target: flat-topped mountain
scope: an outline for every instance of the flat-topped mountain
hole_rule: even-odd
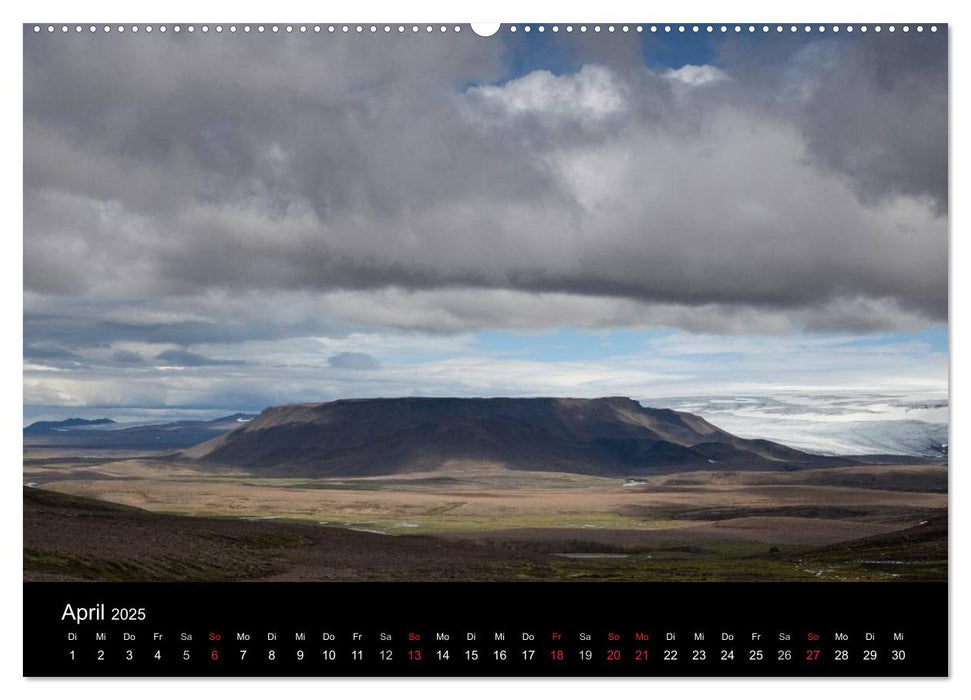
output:
[[[850,464],[852,460],[812,455],[770,441],[741,439],[692,414],[668,409],[649,409],[626,397],[591,399],[549,398],[412,398],[339,400],[327,403],[286,405],[267,409],[240,428],[186,450],[184,455],[204,461],[256,470],[276,470],[325,476],[370,476],[434,470],[448,463],[486,462],[514,469],[605,475],[635,475],[696,469],[777,470]]]

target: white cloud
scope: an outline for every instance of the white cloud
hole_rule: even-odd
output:
[[[724,71],[712,65],[699,65],[687,64],[677,69],[668,69],[661,74],[666,79],[695,87],[731,79],[730,76]]]
[[[625,86],[610,69],[597,65],[585,65],[575,74],[558,76],[546,70],[537,70],[500,85],[477,86],[469,88],[466,94],[477,106],[491,112],[499,112],[510,116],[531,115],[559,121],[574,118],[585,121],[596,121],[622,111],[625,106]]]

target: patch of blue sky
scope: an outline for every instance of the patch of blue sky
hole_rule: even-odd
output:
[[[948,352],[948,328],[946,324],[940,324],[924,330],[906,333],[885,333],[862,336],[854,336],[839,345],[846,347],[867,347],[896,346],[903,347],[908,346],[933,352]]]
[[[578,361],[638,355],[648,352],[652,340],[668,333],[669,331],[633,329],[581,330],[569,328],[561,328],[553,331],[525,333],[521,332],[485,331],[476,334],[475,350],[490,355],[534,361]]]
[[[502,83],[518,78],[537,70],[545,70],[557,75],[572,74],[578,72],[585,62],[575,41],[551,32],[539,32],[534,29],[531,33],[520,32],[516,34],[503,33],[505,73],[497,82]]]
[[[691,334],[665,329],[622,329],[584,330],[562,328],[551,331],[539,332],[484,331],[476,334],[470,352],[493,356],[543,362],[578,362],[613,358],[663,356],[687,361],[744,359],[746,353],[742,348],[759,346],[763,340],[773,345],[779,339],[775,336],[727,336],[723,350],[718,348],[717,336],[706,336],[703,350],[690,352],[691,343],[669,343],[664,341],[689,338]],[[919,355],[947,352],[949,332],[944,324],[924,330],[906,333],[885,333],[861,336],[857,334],[805,334],[801,336],[820,354],[844,348],[870,347],[895,349],[902,354]],[[800,345],[800,335],[790,337],[793,345]]]
[[[503,32],[505,72],[497,82],[502,83],[538,70],[545,70],[557,75],[577,73],[585,64],[600,62],[597,58],[600,52],[593,50],[591,42],[617,41],[620,37],[602,32],[598,34],[589,31],[582,35],[578,30],[568,34],[562,30],[556,33],[550,31],[538,32],[538,25],[530,25],[531,32],[523,32],[521,24],[518,33]],[[660,27],[658,33],[651,33],[646,27],[644,32],[636,36],[628,35],[622,38],[640,42],[640,52],[644,66],[654,70],[682,67],[687,64],[702,65],[716,62],[719,46],[726,40],[722,35],[702,33],[689,35],[678,33],[674,27],[672,33],[664,33]]]
[[[526,25],[519,25],[516,33],[503,31],[505,70],[496,82],[500,84],[538,70],[546,70],[556,75],[574,74],[587,63],[603,62],[606,55],[599,44],[624,40],[638,42],[641,61],[646,68],[656,71],[681,68],[686,65],[713,65],[724,68],[739,67],[749,70],[757,67],[775,69],[785,58],[809,43],[831,41],[827,34],[815,31],[806,33],[800,24],[796,33],[790,31],[791,25],[785,25],[783,33],[777,32],[774,23],[766,34],[758,24],[755,32],[749,32],[749,25],[741,25],[741,32],[734,32],[735,25],[727,25],[728,32],[720,32],[721,24],[715,23],[711,33],[706,31],[706,24],[699,25],[700,31],[696,33],[690,30],[691,25],[685,25],[686,32],[678,32],[679,25],[643,24],[644,32],[619,35],[603,31],[599,33],[575,31],[568,33],[562,28],[556,33],[549,30],[538,32],[539,25],[530,25],[531,32],[522,31]],[[852,35],[839,37],[844,41],[857,39]],[[671,26],[671,31],[665,33],[664,26]],[[656,26],[657,31],[651,33],[650,26]],[[465,87],[478,84],[471,80]]]
[[[673,26],[671,32],[663,32],[663,25],[659,25],[656,33],[647,31],[642,35],[641,52],[645,66],[653,70],[658,70],[672,68],[676,69],[686,65],[700,65],[711,64],[716,65],[720,46],[726,39],[719,33],[700,33],[683,34],[677,31],[677,25]]]

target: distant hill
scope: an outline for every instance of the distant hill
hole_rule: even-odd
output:
[[[260,470],[339,476],[371,476],[434,470],[448,462],[475,461],[497,463],[510,469],[552,471],[605,475],[634,475],[695,469],[780,470],[853,464],[850,459],[812,455],[770,441],[741,439],[690,413],[644,407],[629,398],[615,397],[594,399],[541,398],[502,398],[480,399],[442,398],[355,399],[316,404],[298,404],[269,408],[238,429],[184,451],[193,459]]]
[[[92,420],[73,418],[61,421],[46,421],[36,422],[26,427],[23,432],[25,444],[53,446],[64,448],[117,449],[137,450],[156,449],[183,449],[211,439],[216,436],[235,429],[256,417],[250,414],[237,413],[206,421],[185,421],[133,424],[119,423],[107,418]]]
[[[41,421],[35,422],[23,429],[25,435],[35,435],[60,432],[80,428],[110,425],[116,423],[112,419],[105,418],[90,420],[75,418],[58,421]]]

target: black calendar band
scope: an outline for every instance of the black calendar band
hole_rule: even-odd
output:
[[[118,583],[24,583],[25,676],[710,676],[944,676],[948,674],[947,584],[939,583],[600,583]]]

